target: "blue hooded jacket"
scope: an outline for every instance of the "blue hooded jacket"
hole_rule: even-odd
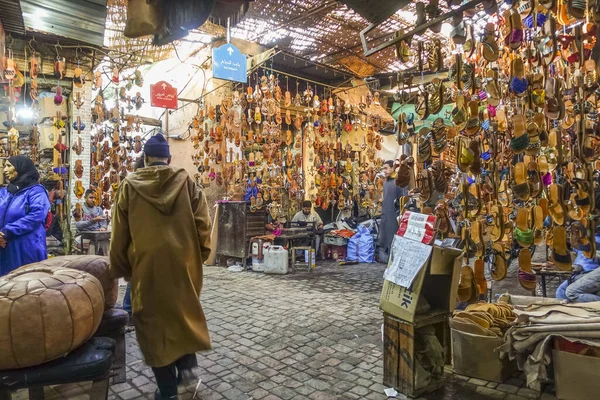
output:
[[[42,185],[36,184],[11,194],[6,188],[0,189],[0,230],[4,235],[7,242],[6,248],[0,248],[0,277],[21,266],[47,259],[45,223],[50,206],[48,195],[46,190]]]

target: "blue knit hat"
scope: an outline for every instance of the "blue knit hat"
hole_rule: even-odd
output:
[[[153,136],[145,142],[144,151],[145,155],[152,157],[167,158],[171,157],[170,153],[170,149],[168,144],[165,138],[162,134],[158,134]]]

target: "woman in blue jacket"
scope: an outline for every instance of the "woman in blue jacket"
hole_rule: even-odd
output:
[[[14,156],[9,158],[5,164],[4,174],[9,183],[8,187],[0,189],[0,277],[21,266],[47,259],[45,223],[50,205],[48,195],[44,187],[38,183],[39,179],[39,174],[31,160],[24,156]]]

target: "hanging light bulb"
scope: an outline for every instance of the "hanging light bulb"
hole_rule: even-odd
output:
[[[17,112],[17,117],[19,121],[29,121],[33,119],[34,115],[34,113],[32,109],[28,107],[21,107]]]

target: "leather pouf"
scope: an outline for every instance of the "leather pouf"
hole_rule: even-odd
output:
[[[109,274],[109,258],[95,255],[77,255],[73,256],[61,256],[52,258],[28,265],[20,268],[29,268],[33,266],[42,266],[55,267],[70,268],[86,272],[92,275],[98,279],[103,287],[105,300],[105,310],[109,310],[115,306],[118,296],[118,280],[111,278]]]
[[[104,311],[104,297],[102,287],[98,279],[87,273],[71,269],[34,266],[20,269],[0,278],[0,370],[21,368],[38,365],[65,355],[90,339],[98,328]]]

